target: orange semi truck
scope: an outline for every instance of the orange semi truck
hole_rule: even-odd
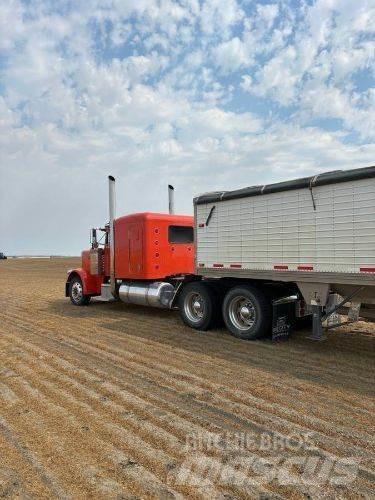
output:
[[[91,248],[82,252],[82,267],[67,272],[66,295],[75,306],[87,305],[92,297],[102,301],[120,300],[127,303],[164,308],[178,308],[184,323],[197,330],[205,330],[223,321],[231,334],[243,339],[256,339],[271,333],[274,339],[287,337],[297,318],[307,315],[312,317],[312,340],[322,340],[322,322],[335,314],[342,305],[350,301],[353,305],[351,317],[358,316],[360,303],[375,304],[375,167],[323,173],[313,177],[231,191],[208,193],[194,199],[194,217],[174,214],[174,189],[169,185],[169,213],[139,213],[115,218],[115,179],[109,175],[109,224],[100,229],[92,229]],[[98,240],[98,230],[104,234]]]

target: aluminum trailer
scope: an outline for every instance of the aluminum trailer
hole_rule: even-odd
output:
[[[230,191],[207,193],[194,199],[196,241],[196,274],[206,279],[225,280],[245,284],[275,282],[295,285],[308,305],[313,308],[315,337],[321,338],[321,317],[332,293],[361,302],[375,303],[375,167],[332,172],[290,181]],[[233,330],[241,324],[241,301],[237,301],[239,311],[225,312],[227,326]],[[242,321],[245,329],[246,321]]]

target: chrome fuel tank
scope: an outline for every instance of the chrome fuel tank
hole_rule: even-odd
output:
[[[175,289],[172,284],[165,282],[141,283],[122,283],[119,289],[119,297],[122,302],[161,308],[169,308],[174,295]]]

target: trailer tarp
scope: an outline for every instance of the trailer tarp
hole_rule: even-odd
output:
[[[362,168],[327,172],[310,177],[306,177],[298,179],[282,182],[264,185],[253,186],[231,191],[215,192],[206,193],[194,198],[194,204],[201,204],[225,200],[236,199],[292,190],[296,189],[307,188],[311,189],[316,186],[340,183],[375,177],[375,166]]]

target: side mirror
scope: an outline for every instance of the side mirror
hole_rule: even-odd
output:
[[[96,228],[92,228],[91,233],[91,244],[92,248],[96,248],[98,247],[97,238],[97,232]]]

